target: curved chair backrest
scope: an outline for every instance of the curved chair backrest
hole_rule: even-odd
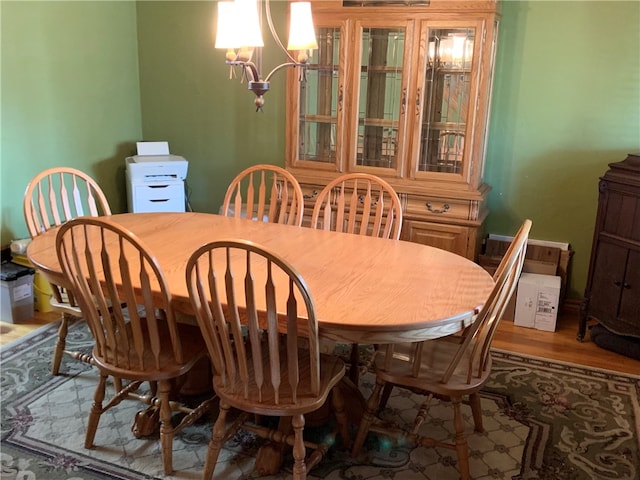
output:
[[[259,409],[262,403],[295,409],[297,398],[319,396],[322,392],[320,380],[318,328],[313,300],[303,279],[286,261],[252,242],[245,240],[214,241],[198,249],[188,261],[186,272],[188,289],[197,320],[207,344],[214,369],[214,384],[218,394],[238,399],[243,405],[234,405],[244,410]],[[300,337],[305,337],[304,344],[300,344]]]
[[[344,174],[326,185],[316,199],[311,220],[311,227],[342,232],[373,236],[384,238],[399,239],[402,226],[402,208],[397,193],[386,181],[374,175],[361,173]]]
[[[30,236],[33,238],[43,233],[53,227],[58,226],[74,218],[82,216],[91,216],[110,215],[111,211],[106,198],[100,187],[90,176],[79,170],[68,167],[55,167],[43,171],[36,175],[29,183],[24,194],[23,205],[25,219]]]
[[[184,361],[181,344],[171,304],[171,295],[164,275],[151,252],[134,234],[105,218],[82,217],[69,221],[61,226],[56,238],[56,249],[60,265],[95,339],[94,358],[98,363],[123,373],[122,378],[129,378],[137,372],[157,374],[162,369],[163,361],[169,358],[175,363]],[[168,335],[173,351],[162,351],[161,346],[166,344]],[[136,354],[129,356],[130,346],[134,347]]]
[[[468,378],[485,376],[490,368],[490,349],[495,333],[510,300],[516,289],[524,264],[528,240],[532,224],[532,220],[526,219],[520,227],[498,267],[494,276],[495,285],[469,332],[469,338],[464,339],[472,349],[468,358]],[[452,373],[456,366],[452,364],[445,375],[446,380]]]
[[[248,168],[239,173],[231,182],[226,192],[221,210],[222,215],[268,222],[301,226],[303,218],[304,200],[301,188],[294,176],[286,170],[275,165],[259,164]]]

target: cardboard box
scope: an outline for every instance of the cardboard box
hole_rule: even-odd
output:
[[[561,278],[557,276],[523,273],[521,276],[518,284],[514,323],[516,325],[548,331],[555,331],[559,303],[561,284]]]
[[[33,268],[26,267],[10,262],[5,262],[1,264],[0,277],[0,320],[9,323],[14,323],[32,318],[34,313],[33,278],[35,271]]]
[[[568,274],[569,261],[573,253],[569,248],[568,244],[529,239],[523,269],[525,273],[555,276],[559,276],[561,284],[559,299],[559,305],[561,305],[566,292],[566,285]],[[478,256],[478,264],[493,275],[503,256],[512,241],[512,237],[505,237],[497,235],[492,235],[484,242],[485,253]],[[517,294],[516,290],[503,315],[503,320],[513,321],[515,317],[515,311]]]

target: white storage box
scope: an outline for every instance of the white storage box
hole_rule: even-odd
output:
[[[522,273],[518,285],[515,312],[514,324],[516,325],[548,331],[555,331],[561,284],[561,278],[557,276],[527,273]]]
[[[34,312],[33,278],[35,273],[35,269],[9,262],[1,264],[0,282],[1,286],[0,303],[1,312],[0,316],[0,320],[9,323],[14,323],[33,318]]]

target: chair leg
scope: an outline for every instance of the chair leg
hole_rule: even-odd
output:
[[[351,454],[353,458],[358,456],[363,445],[370,427],[373,422],[375,414],[385,382],[377,378],[376,380],[376,384],[368,401],[366,410],[363,415],[353,447]]]
[[[391,383],[387,383],[384,388],[378,408],[381,410],[385,408],[387,404],[391,394],[394,385]]]
[[[466,437],[464,433],[464,423],[461,406],[462,404],[461,398],[453,398],[451,399],[454,411],[455,441],[457,455],[461,480],[471,480],[470,474],[468,448]]]
[[[433,398],[433,394],[429,393],[420,407],[416,416],[414,422],[412,433],[417,435],[420,428],[422,424],[423,424],[427,417],[430,406],[431,401]]]
[[[172,411],[170,401],[171,384],[168,380],[159,381],[158,388],[158,396],[160,400],[160,437],[164,471],[165,475],[169,475],[173,472],[172,463],[172,448],[173,434],[174,430],[172,424]]]
[[[483,424],[483,419],[482,415],[480,395],[476,393],[474,393],[469,396],[469,403],[471,407],[474,421],[474,430],[480,433],[484,431]]]
[[[63,313],[61,316],[61,321],[60,326],[58,330],[58,338],[55,346],[54,351],[51,370],[52,375],[56,376],[58,375],[66,344],[66,338],[68,331],[68,319],[67,315]]]
[[[294,431],[294,436],[293,455],[294,459],[293,472],[293,480],[305,480],[307,475],[305,460],[306,451],[303,438],[303,430],[305,422],[304,415],[300,414],[292,417],[292,424]]]
[[[223,444],[226,432],[226,419],[230,406],[221,400],[220,400],[219,405],[219,413],[216,421],[213,427],[212,433],[212,437],[209,443],[203,476],[204,480],[213,480],[213,474],[221,448]]]
[[[107,375],[100,373],[98,384],[94,393],[94,401],[92,405],[89,417],[85,439],[84,447],[89,449],[93,447],[95,436],[100,418],[103,411],[102,404],[105,397],[106,387]]]

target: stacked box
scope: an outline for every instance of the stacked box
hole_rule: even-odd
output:
[[[552,276],[558,276],[560,280],[560,289],[558,302],[560,307],[565,295],[569,261],[573,252],[569,249],[565,250],[557,247],[540,244],[535,242],[545,243],[537,240],[530,240],[527,246],[526,256],[522,272],[533,274]],[[493,274],[511,243],[510,239],[487,238],[485,242],[485,253],[479,256],[478,263],[490,273]],[[516,314],[516,292],[513,296],[503,316],[504,320],[514,321]]]
[[[14,323],[33,318],[34,310],[33,279],[35,272],[33,268],[27,267],[10,262],[3,262],[0,268],[0,320],[9,323]]]

